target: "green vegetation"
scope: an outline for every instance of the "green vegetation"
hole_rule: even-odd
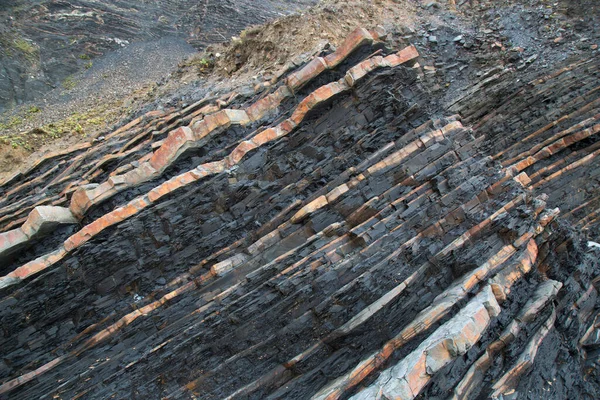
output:
[[[94,111],[87,113],[75,113],[63,120],[53,123],[47,125],[42,128],[52,138],[57,138],[67,134],[72,134],[85,135],[86,129],[95,126],[103,125],[106,122],[104,117],[100,115],[96,115]]]
[[[41,114],[44,110],[36,105],[21,106],[18,110],[0,116],[0,145],[8,145],[15,149],[23,149],[27,151],[33,151],[44,145],[62,137],[72,135],[84,138],[106,128],[110,124],[120,120],[123,116],[131,114],[130,98],[110,101],[93,108],[80,112],[76,112],[63,119],[42,125]],[[148,87],[130,94],[135,99],[148,95]]]
[[[29,151],[33,150],[30,144],[25,138],[23,135],[13,135],[15,136],[0,137],[0,144],[9,145],[14,149],[21,147]]]
[[[11,57],[15,55],[19,55],[23,57],[28,61],[33,64],[38,60],[39,52],[38,48],[32,42],[21,37],[15,32],[10,32],[0,35],[0,48],[4,51],[7,56]]]
[[[72,76],[69,76],[63,80],[62,85],[65,90],[70,90],[76,87],[76,83],[77,84],[75,80]]]
[[[84,69],[90,69],[93,65],[92,61],[88,61],[90,62],[86,63],[84,67],[86,68]]]
[[[27,113],[30,114],[34,114],[40,112],[41,110],[40,108],[34,105],[32,105],[27,109]]]
[[[83,60],[89,60],[92,58],[87,54],[82,54],[78,56],[80,57],[79,58]]]
[[[4,121],[0,121],[0,131],[8,130],[12,129],[17,128],[32,117],[35,114],[40,112],[41,110],[38,106],[33,105],[25,109],[21,110],[18,114],[5,117]]]
[[[32,55],[36,53],[37,53],[37,49],[33,44],[26,40],[21,38],[18,38],[14,40],[14,47],[19,50],[23,53],[27,55]]]
[[[23,121],[22,117],[18,116],[12,116],[7,121],[0,123],[0,131],[5,130],[11,129],[17,127],[23,123]]]
[[[116,117],[115,112],[123,112],[117,108],[121,104],[109,104],[102,107],[97,108],[84,113],[75,113],[64,119],[26,132],[16,133],[0,136],[0,144],[9,145],[13,148],[22,148],[28,151],[32,151],[44,143],[68,135],[77,135],[85,137],[89,133],[106,125],[109,119],[113,119]],[[0,131],[6,130],[17,129],[27,120],[37,113],[41,111],[37,106],[31,106],[17,115],[13,116],[3,123],[0,123]]]
[[[186,60],[179,65],[182,67],[196,67],[199,73],[204,73],[210,71],[214,66],[214,60],[203,56],[195,56]]]

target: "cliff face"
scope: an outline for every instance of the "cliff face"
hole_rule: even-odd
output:
[[[110,51],[133,42],[153,42],[164,37],[177,37],[200,49],[210,43],[227,41],[247,26],[264,22],[316,3],[311,0],[298,1],[293,3],[268,0],[218,0],[199,1],[185,0],[163,1],[150,0],[142,1],[108,1],[88,0],[62,1],[58,0],[44,1],[21,0],[14,2],[4,2],[0,9],[0,112],[15,105],[38,99],[46,92],[69,84],[68,77],[89,66],[92,61]],[[169,47],[164,45],[163,52],[169,52]]]
[[[233,82],[231,89],[210,93],[184,107],[148,111],[98,139],[48,155],[1,183],[0,218],[0,395],[11,399],[52,398],[355,399],[599,398],[599,360],[600,210],[600,66],[597,46],[572,34],[528,49],[507,49],[510,40],[529,40],[522,29],[538,11],[542,25],[547,8],[521,9],[521,2],[490,8],[464,4],[460,15],[452,1],[449,9],[424,7],[427,19],[438,23],[418,29],[390,24],[353,29],[344,40],[301,55],[268,76]],[[457,18],[485,10],[488,23],[475,33],[458,24]],[[532,13],[521,19],[502,19],[518,9]],[[293,32],[294,19],[283,19]]]

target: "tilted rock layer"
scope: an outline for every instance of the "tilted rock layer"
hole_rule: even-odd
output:
[[[507,68],[485,74],[446,107],[436,110],[418,49],[379,28],[355,30],[335,51],[323,52],[296,70],[284,70],[249,98],[233,93],[218,99],[206,99],[181,110],[150,112],[94,143],[51,155],[2,184],[0,251],[0,313],[1,323],[0,396],[15,398],[190,398],[381,399],[513,397],[593,398],[599,391],[597,371],[600,324],[597,315],[598,266],[593,254],[599,217],[600,190],[595,182],[600,150],[600,117],[599,64],[594,57],[552,68],[524,82],[518,70]]]

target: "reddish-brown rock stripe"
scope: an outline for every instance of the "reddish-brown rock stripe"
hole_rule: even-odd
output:
[[[242,159],[247,152],[258,146],[257,141],[261,145],[275,139],[286,135],[299,125],[291,118],[282,122],[274,128],[269,128],[259,133],[249,140],[241,143],[223,160],[202,165],[193,170],[175,177],[153,189],[147,195],[134,199],[126,205],[118,208],[89,224],[66,240],[63,246],[65,252],[63,256],[87,242],[108,227],[112,226],[136,214],[164,196],[182,187],[212,174],[223,172],[226,168],[230,168]],[[299,105],[294,113],[298,122],[313,108],[329,100],[334,96],[349,88],[343,78],[337,82],[323,86],[314,91],[303,104]],[[49,255],[44,255],[22,266],[0,279],[0,288],[12,285],[23,279],[48,267],[58,260],[54,256],[51,263],[48,259]],[[99,192],[98,196],[102,196],[113,191],[115,186],[130,179],[143,168],[153,169],[148,162],[125,176],[114,176],[94,190]],[[235,113],[225,112],[209,118],[209,123],[216,125],[240,116]],[[72,205],[76,201],[89,207],[91,202],[84,192],[76,191],[73,195]],[[183,141],[190,133],[189,128],[184,128],[176,135],[178,141]],[[393,55],[389,57],[399,60],[404,60],[404,57],[398,58]],[[389,62],[393,67],[395,62]]]
[[[313,79],[326,69],[334,68],[360,46],[371,42],[386,34],[382,29],[371,32],[361,28],[356,28],[335,52],[324,58],[317,57],[299,71],[289,76],[286,81],[286,85],[255,103],[246,110],[224,109],[205,116],[203,120],[191,123],[189,127],[179,128],[171,132],[161,146],[154,152],[146,166],[127,172],[122,185],[103,184],[91,190],[80,188],[72,198],[70,208],[74,215],[83,216],[92,205],[100,203],[118,192],[146,181],[160,174],[180,156],[184,151],[197,145],[200,140],[220,128],[225,128],[231,125],[245,125],[252,121],[258,120],[263,117],[269,112],[277,108],[281,101]],[[415,48],[411,46],[407,50],[388,57],[385,62],[390,66],[394,66],[418,56]],[[311,108],[306,102],[291,120],[297,123],[305,116],[305,107]],[[344,90],[340,85],[334,85],[331,89],[338,92]],[[315,101],[315,97],[305,100],[310,103]],[[324,94],[317,94],[318,98]],[[325,92],[330,89],[321,89]]]

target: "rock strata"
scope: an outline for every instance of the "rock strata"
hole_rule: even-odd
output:
[[[598,391],[598,266],[594,251],[600,194],[595,182],[598,163],[598,63],[591,59],[550,68],[523,83],[513,69],[502,69],[469,86],[449,104],[434,102],[423,67],[426,61],[418,48],[379,28],[355,30],[335,51],[322,53],[247,98],[236,93],[200,101],[180,110],[152,111],[109,134],[101,141],[53,154],[2,183],[0,254],[6,258],[0,279],[0,349],[0,396],[12,398],[190,398],[323,399],[504,398],[521,397],[584,398]]]

